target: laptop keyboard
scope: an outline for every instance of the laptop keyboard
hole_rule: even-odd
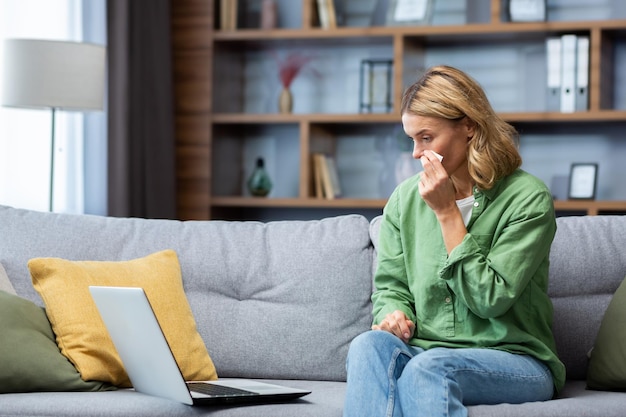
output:
[[[258,393],[230,387],[212,384],[204,383],[189,382],[187,385],[191,391],[197,392],[214,397],[231,397],[236,396],[240,397],[247,396],[258,396]]]

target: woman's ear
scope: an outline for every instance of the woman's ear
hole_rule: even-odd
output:
[[[475,122],[466,117],[465,120],[465,127],[468,141],[472,139],[475,133]]]

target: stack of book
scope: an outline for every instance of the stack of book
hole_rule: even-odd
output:
[[[331,156],[320,153],[314,153],[312,156],[313,175],[315,188],[315,197],[318,198],[333,199],[341,196],[342,193],[337,169],[335,159]]]
[[[546,40],[547,82],[548,94],[547,111],[558,111],[566,113],[588,110],[589,61],[589,37],[568,34],[558,37],[551,37]]]

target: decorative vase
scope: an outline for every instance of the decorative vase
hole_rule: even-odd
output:
[[[254,170],[248,180],[247,184],[249,192],[254,196],[260,197],[264,197],[268,195],[272,188],[272,183],[268,174],[264,166],[264,158],[258,158],[256,162],[256,166]]]
[[[279,99],[279,111],[282,113],[291,113],[293,106],[293,99],[291,91],[286,87],[284,87],[280,94]]]

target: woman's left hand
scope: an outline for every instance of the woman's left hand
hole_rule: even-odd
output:
[[[456,189],[446,170],[433,152],[426,150],[421,159],[424,169],[421,175],[419,185],[418,184],[420,194],[425,202],[434,212],[441,226],[442,234],[447,252],[450,253],[456,246],[460,244],[467,233],[467,230],[459,209],[456,203]]]
[[[440,161],[431,150],[426,150],[420,160],[424,168],[419,184],[419,190],[420,194],[426,203],[436,212],[456,207],[455,198],[455,190],[446,170]]]

